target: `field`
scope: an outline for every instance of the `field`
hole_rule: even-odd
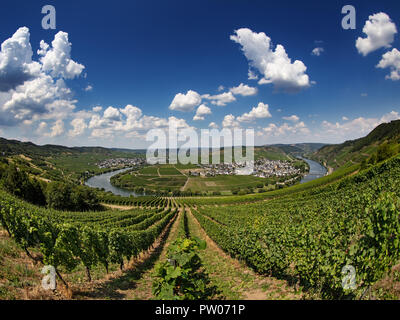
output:
[[[226,194],[231,194],[232,189],[247,188],[257,188],[257,186],[264,186],[266,181],[265,179],[252,176],[242,176],[230,175],[228,176],[202,177],[190,177],[188,182],[186,185],[185,190],[198,191],[203,192],[207,192],[220,191]]]
[[[115,185],[126,189],[143,188],[147,190],[160,190],[171,191],[180,190],[185,184],[188,178],[184,175],[172,165],[156,165],[145,167],[137,171],[133,171],[116,176],[118,177],[113,177],[112,182]]]

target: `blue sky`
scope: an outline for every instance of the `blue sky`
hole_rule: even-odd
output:
[[[16,1],[3,4],[0,13],[0,43],[10,40],[0,56],[0,136],[41,143],[53,143],[69,145],[100,145],[110,147],[142,148],[146,146],[145,135],[150,128],[163,128],[172,121],[184,127],[253,128],[256,132],[256,144],[303,142],[338,142],[363,136],[379,123],[399,118],[400,106],[400,81],[396,76],[400,70],[400,34],[400,3],[396,1],[351,1],[356,10],[356,30],[344,30],[341,26],[343,1],[282,1],[272,4],[268,1],[121,1]],[[41,26],[41,7],[51,3],[56,9],[56,30],[44,30]],[[12,51],[7,51],[15,42],[31,44],[33,56],[27,58],[24,45]],[[40,56],[37,52],[42,39],[49,45]],[[21,65],[11,59],[13,54],[28,61]],[[367,33],[362,30],[368,19],[374,22]],[[248,79],[249,68],[258,79]],[[270,49],[265,49],[266,39],[270,39]],[[51,44],[56,37],[60,47]],[[277,45],[281,45],[285,53],[277,50]],[[356,46],[357,38],[365,39]],[[68,61],[72,67],[65,70]]]

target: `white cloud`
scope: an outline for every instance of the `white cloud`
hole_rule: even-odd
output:
[[[201,98],[200,96],[197,92],[190,90],[185,94],[180,93],[176,94],[172,102],[169,107],[170,110],[181,111],[186,112],[191,111],[197,106],[201,103]]]
[[[321,47],[317,47],[313,49],[311,54],[315,56],[319,56],[324,52],[324,48]]]
[[[40,50],[38,50],[38,54],[41,56],[40,61],[42,64],[42,68],[45,72],[49,72],[53,77],[61,77],[67,79],[72,79],[80,75],[85,67],[83,65],[76,62],[71,59],[71,44],[68,39],[68,33],[61,31],[55,35],[51,48],[47,43],[42,40],[40,43]]]
[[[53,126],[52,125],[51,131],[49,135],[51,137],[56,137],[62,135],[64,132],[64,122],[61,120],[57,120]]]
[[[235,35],[231,35],[230,39],[241,45],[244,54],[252,67],[258,70],[263,77],[258,84],[268,84],[272,83],[276,88],[294,92],[309,87],[310,83],[308,75],[305,73],[307,68],[302,61],[296,60],[292,63],[283,46],[278,44],[274,50],[269,37],[264,32],[256,33],[247,28],[242,28],[235,31]]]
[[[343,121],[347,121],[350,119],[345,116],[343,116],[342,119]]]
[[[181,129],[190,128],[190,127],[186,122],[184,119],[180,119],[173,116],[172,116],[168,118],[168,126],[170,126],[174,127],[178,129]]]
[[[257,88],[253,87],[251,87],[242,83],[240,83],[240,85],[236,87],[231,88],[230,91],[231,92],[235,95],[250,96],[256,95],[258,91]]]
[[[231,128],[240,127],[240,125],[238,121],[236,121],[235,117],[231,114],[225,116],[222,122],[222,127],[227,128]]]
[[[258,107],[253,107],[251,111],[249,113],[245,113],[241,116],[236,119],[240,122],[249,122],[253,121],[257,119],[266,118],[270,118],[271,116],[270,111],[269,113],[269,108],[268,104],[265,104],[261,102],[259,102],[257,106]]]
[[[363,28],[363,32],[368,36],[364,38],[359,37],[356,41],[356,47],[359,53],[365,56],[371,52],[376,50],[380,48],[390,48],[391,44],[394,40],[394,36],[397,32],[396,25],[392,22],[390,18],[386,13],[381,12],[373,15],[369,16],[369,20],[367,20]]]
[[[80,74],[84,67],[70,59],[71,45],[68,41],[68,34],[63,32],[56,33],[52,49],[42,41],[39,53],[42,56],[39,61],[32,61],[32,48],[30,42],[29,28],[23,27],[17,30],[12,37],[4,41],[1,46],[0,59],[0,111],[0,124],[10,126],[22,123],[26,125],[40,120],[61,119],[70,115],[75,109],[76,100],[71,100],[72,93],[65,83],[64,78],[70,79]],[[57,128],[56,133],[61,131]]]
[[[212,114],[211,109],[204,104],[203,104],[199,106],[194,117],[193,118],[194,121],[204,120],[206,115]]]
[[[123,108],[116,108],[111,106],[106,109],[102,115],[98,113],[92,114],[88,125],[88,127],[91,131],[90,138],[107,139],[112,139],[118,136],[118,137],[133,138],[137,139],[146,137],[145,136],[146,131],[157,128],[167,130],[169,125],[174,126],[178,129],[190,128],[190,127],[185,120],[172,116],[167,119],[153,116],[144,115],[141,109],[132,105],[128,105]],[[101,112],[102,108],[100,107],[96,107],[97,112]]]
[[[41,135],[45,135],[45,131],[47,128],[47,123],[43,121],[38,125],[38,127],[36,131],[37,134]]]
[[[396,81],[400,80],[400,51],[395,48],[393,50],[386,53],[382,56],[382,58],[377,66],[377,68],[390,68],[391,72],[391,73],[384,78],[389,79]]]
[[[70,137],[74,137],[82,135],[87,127],[87,125],[83,119],[79,118],[75,118],[70,123],[73,128],[73,129],[70,130],[68,134]]]
[[[118,109],[111,106],[109,106],[104,112],[104,117],[105,119],[117,121],[120,120],[121,116],[121,114],[119,110]]]
[[[290,126],[287,122],[279,126],[273,123],[269,124],[268,126],[264,128],[260,131],[258,133],[259,136],[264,136],[264,134],[267,138],[274,137],[284,136],[288,137],[301,134],[301,135],[305,135],[310,134],[310,130],[309,129],[305,124],[304,122],[299,122],[295,124]]]
[[[6,40],[1,44],[0,59],[0,92],[6,92],[15,88],[19,85],[21,85],[26,81],[33,78],[39,74],[40,70],[40,64],[32,61],[32,56],[33,54],[30,42],[30,36],[29,29],[25,27],[21,27],[15,32],[12,37]]]
[[[94,112],[98,112],[102,111],[103,108],[100,106],[95,106],[97,107],[93,107],[92,109]]]
[[[366,93],[361,93],[362,98],[363,97],[367,97],[369,95]]]
[[[208,127],[212,128],[213,129],[218,129],[219,126],[214,122],[211,122]]]
[[[350,121],[343,123],[335,122],[337,123],[332,123],[326,120],[322,122],[323,135],[325,138],[330,136],[334,136],[340,140],[356,139],[367,134],[380,124],[394,120],[400,119],[400,114],[396,111],[392,111],[386,114],[385,114],[379,118],[369,118],[359,117]]]
[[[287,121],[297,122],[299,121],[299,117],[296,115],[292,115],[287,117],[283,117],[281,118]]]
[[[233,92],[226,92],[216,95],[210,95],[208,94],[202,95],[202,98],[206,99],[211,100],[211,104],[219,106],[225,106],[229,103],[230,103],[237,100],[236,99],[232,93]]]
[[[5,124],[12,125],[27,120],[36,120],[40,118],[60,117],[59,112],[67,113],[75,108],[74,101],[68,99],[71,93],[70,89],[66,87],[65,82],[61,79],[54,81],[49,75],[41,75],[41,76],[29,81],[25,81],[23,85],[19,85],[16,89],[9,92],[10,98],[0,108],[1,117]],[[60,106],[67,108],[63,110]]]
[[[226,88],[225,87],[221,85],[218,87],[218,91],[222,91]]]
[[[91,85],[89,85],[84,89],[86,92],[91,91],[93,90],[93,86]]]

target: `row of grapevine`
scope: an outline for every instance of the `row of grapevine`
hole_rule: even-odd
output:
[[[129,261],[132,257],[136,257],[141,252],[149,249],[159,235],[176,214],[176,210],[168,210],[150,213],[150,216],[138,222],[139,215],[134,214],[129,225],[122,227],[118,221],[109,220],[110,224],[105,228],[99,221],[89,224],[85,221],[74,221],[70,223],[63,222],[55,211],[51,214],[44,209],[40,209],[29,211],[22,202],[10,196],[5,196],[0,199],[0,221],[2,226],[29,255],[30,248],[35,247],[39,249],[43,257],[42,262],[47,265],[53,265],[57,271],[61,268],[69,272],[82,263],[86,268],[89,280],[91,267],[101,263],[108,270],[109,263],[119,263],[122,269],[124,261]],[[109,216],[109,211],[104,216]],[[100,211],[99,216],[104,214]]]
[[[234,257],[245,261],[258,272],[273,275],[278,277],[295,279],[306,288],[312,288],[325,298],[340,298],[349,294],[357,295],[382,277],[400,258],[400,156],[389,160],[382,164],[331,184],[262,202],[258,202],[244,205],[210,206],[203,206],[192,212],[206,231],[223,249]],[[343,277],[342,270],[345,265],[353,265],[356,271],[358,290],[350,292],[343,289],[342,282]]]

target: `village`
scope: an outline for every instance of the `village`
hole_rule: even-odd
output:
[[[144,158],[114,158],[110,159],[106,159],[96,164],[101,169],[105,169],[118,167],[122,167],[137,166],[146,164],[146,159]]]
[[[301,175],[301,170],[293,166],[291,162],[278,160],[271,160],[264,158],[255,161],[249,165],[245,163],[240,164],[238,163],[227,163],[213,164],[201,165],[201,169],[195,169],[190,171],[190,175],[195,176],[205,176],[207,177],[219,175],[253,175],[260,178],[279,177],[298,175]]]

